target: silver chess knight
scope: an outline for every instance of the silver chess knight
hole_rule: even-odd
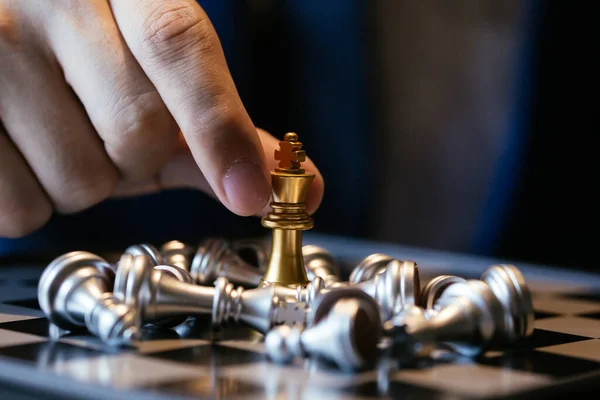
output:
[[[53,260],[45,269],[40,278],[38,286],[38,300],[42,310],[51,322],[58,327],[68,331],[81,327],[85,327],[104,342],[110,345],[130,345],[139,338],[140,328],[136,312],[113,295],[114,272],[110,264],[102,258],[92,253],[81,251],[75,251],[63,255]]]

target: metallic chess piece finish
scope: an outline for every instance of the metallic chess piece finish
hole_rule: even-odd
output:
[[[325,286],[329,286],[340,281],[340,270],[335,258],[330,252],[323,248],[315,245],[304,245],[302,250],[307,276],[309,280],[313,280],[317,276],[321,277],[324,281]]]
[[[452,284],[466,281],[465,279],[457,276],[449,275],[441,275],[431,279],[421,291],[418,303],[419,306],[430,312],[435,312],[434,305],[445,289]]]
[[[251,258],[256,259],[251,264],[256,266],[263,274],[269,262],[270,249],[271,247],[270,241],[260,238],[247,238],[245,239],[241,239],[233,240],[231,244],[231,249],[239,255],[243,259],[248,262],[243,256],[244,253],[249,252],[253,255]]]
[[[348,281],[355,284],[364,281],[373,279],[378,273],[382,272],[385,268],[393,259],[392,257],[381,253],[374,253],[363,259],[359,264],[351,273]]]
[[[280,148],[275,151],[275,159],[279,161],[279,168],[271,172],[273,195],[273,200],[270,205],[272,210],[262,219],[262,226],[272,229],[272,237],[269,263],[262,279],[262,284],[279,284],[293,287],[306,285],[308,281],[304,265],[302,251],[302,231],[314,228],[314,221],[306,211],[305,201],[315,175],[307,172],[301,168],[301,164],[305,159],[306,155],[302,147],[302,143],[298,141],[298,135],[294,133],[286,133],[283,140],[279,144]]]
[[[162,264],[169,265],[174,265],[183,269],[189,272],[190,270],[190,266],[194,251],[193,247],[185,243],[176,240],[172,240],[163,244],[160,249],[160,253],[162,258]]]
[[[334,362],[340,368],[344,370],[354,370],[363,368],[372,364],[376,359],[378,352],[377,346],[381,337],[381,323],[377,305],[371,297],[360,295],[361,291],[351,288],[333,291],[320,297],[320,302],[315,304],[311,325],[303,329],[286,325],[282,325],[274,328],[268,332],[265,338],[265,348],[270,359],[279,363],[290,363],[294,357],[318,356]]]
[[[411,261],[393,260],[387,264],[386,269],[367,280],[354,284],[339,282],[326,286],[322,278],[317,277],[307,284],[306,288],[298,289],[297,301],[305,301],[312,306],[312,299],[321,294],[347,287],[354,287],[361,290],[370,296],[376,301],[380,308],[381,316],[382,320],[388,320],[408,305],[415,305],[419,296],[420,286],[419,274],[417,264]]]
[[[212,316],[212,327],[215,331],[228,322],[242,323],[264,334],[273,325],[284,323],[289,324],[303,324],[307,316],[304,303],[291,303],[281,300],[285,297],[279,297],[277,292],[278,288],[273,285],[247,290],[242,287],[235,288],[225,277],[218,277],[214,282],[214,286],[202,286],[184,282],[167,275],[166,271],[153,268],[148,258],[143,256],[122,255],[116,274],[125,276],[115,287],[123,298],[136,309],[141,318],[142,323],[154,323],[168,318],[207,315]],[[290,296],[295,296],[296,292],[289,288],[285,288]]]
[[[171,278],[183,283],[192,284],[193,280],[189,273],[185,269],[172,265],[162,265],[154,266],[150,259],[136,256],[126,255],[119,263],[116,272],[114,288],[114,294],[125,303],[135,308],[137,304],[138,298],[137,294],[144,290],[142,285],[146,282],[143,277],[159,280]],[[162,327],[174,327],[184,322],[188,317],[184,315],[176,315],[169,317],[154,319],[141,316],[142,320]],[[139,261],[137,263],[133,262],[135,258]]]
[[[458,353],[469,357],[479,355],[492,345],[497,331],[504,331],[504,318],[502,306],[488,285],[478,280],[468,280],[465,282],[461,282],[450,285],[442,294],[435,304],[439,307],[439,311],[426,320],[416,323],[405,325],[405,331],[415,342],[424,346],[442,343],[448,346]]]
[[[123,254],[129,254],[133,256],[142,255],[149,257],[152,262],[156,265],[163,264],[162,256],[160,251],[152,245],[148,244],[137,244],[139,245],[134,245],[127,247]]]
[[[506,329],[499,332],[498,340],[500,344],[510,344],[522,338],[530,336],[533,332],[534,328],[534,314],[531,293],[526,282],[524,277],[518,268],[513,265],[494,265],[485,270],[480,279],[487,283],[502,305],[504,313],[504,322]]]
[[[88,330],[110,346],[131,345],[138,337],[140,329],[135,311],[111,294],[114,281],[114,271],[106,260],[94,254],[82,251],[75,251],[63,255],[55,259],[47,266],[39,280],[38,291],[38,300],[42,310],[51,322],[62,329],[70,330],[85,326]]]
[[[245,262],[238,254],[231,250],[229,244],[226,240],[218,238],[212,238],[203,241],[198,248],[192,261],[190,272],[196,284],[208,286],[213,284],[217,277],[224,276],[232,283],[246,287],[257,287],[261,284],[262,275],[258,270]]]

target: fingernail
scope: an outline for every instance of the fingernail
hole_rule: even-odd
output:
[[[225,173],[223,180],[223,185],[228,202],[235,212],[241,215],[253,215],[259,213],[267,203],[270,197],[270,186],[259,166],[254,162],[250,160],[236,161],[233,166]]]

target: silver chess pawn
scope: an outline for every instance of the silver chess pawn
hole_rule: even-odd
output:
[[[349,287],[329,292],[324,295],[319,296],[311,310],[310,325],[305,328],[295,326],[283,325],[278,326],[269,331],[265,338],[265,348],[270,359],[279,363],[289,363],[296,357],[317,356],[333,362],[340,368],[344,370],[352,370],[361,369],[372,364],[378,355],[378,344],[381,337],[381,321],[377,305],[373,298],[358,289]]]
[[[202,242],[199,246],[192,260],[190,271],[195,283],[199,285],[212,285],[219,276],[224,276],[232,283],[246,287],[255,287],[259,286],[263,275],[258,269],[248,264],[235,252],[230,248],[229,244],[226,240],[218,238],[210,238]]]
[[[409,261],[392,260],[387,264],[384,269],[369,279],[353,284],[339,282],[326,286],[323,279],[319,277],[315,277],[312,281],[308,283],[305,289],[299,289],[296,301],[304,301],[311,304],[311,299],[315,298],[317,294],[322,294],[345,287],[355,287],[363,291],[372,297],[380,305],[381,318],[385,321],[390,319],[408,305],[415,305],[419,296],[420,286],[419,273],[416,263]]]
[[[158,265],[163,264],[162,254],[157,248],[150,244],[139,244],[130,246],[125,249],[124,254],[129,254],[133,256],[144,255],[148,257],[152,261],[154,265]]]
[[[52,324],[67,331],[81,327],[85,327],[104,342],[110,345],[131,345],[140,336],[140,328],[135,311],[113,295],[114,271],[109,263],[102,258],[94,254],[82,251],[73,251],[65,254],[53,260],[46,268],[40,278],[38,286],[38,300],[41,308]]]
[[[146,283],[148,279],[157,281],[172,279],[176,281],[191,284],[193,283],[191,276],[185,269],[172,265],[153,265],[154,261],[147,256],[141,255],[134,257],[129,254],[121,258],[121,261],[126,260],[131,260],[132,262],[119,262],[116,271],[114,287],[113,291],[115,296],[128,305],[135,308],[141,292],[144,296],[150,293],[145,293],[142,285]],[[188,315],[179,315],[169,316],[167,310],[160,315],[155,317],[151,317],[146,314],[140,315],[140,319],[145,323],[149,323],[164,327],[174,327],[182,323],[187,319]],[[132,260],[138,260],[137,263]]]
[[[162,259],[162,264],[167,265],[173,265],[181,268],[189,272],[194,251],[193,247],[185,243],[175,240],[164,243],[160,248],[160,252]]]
[[[457,276],[449,275],[440,275],[431,280],[422,288],[417,305],[423,308],[428,316],[430,316],[439,311],[434,308],[437,301],[445,289],[452,284],[466,282],[466,279]]]
[[[248,262],[243,255],[248,252],[250,253],[253,260],[250,264],[258,268],[259,271],[264,273],[269,262],[271,245],[270,241],[263,238],[246,238],[244,239],[236,239],[231,242],[231,249]]]
[[[375,253],[368,256],[361,261],[358,266],[355,267],[351,273],[348,281],[355,284],[367,280],[373,279],[378,273],[383,272],[388,264],[394,259],[391,256],[380,253]]]
[[[336,260],[332,254],[325,249],[315,245],[306,245],[302,247],[304,263],[308,279],[311,280],[318,276],[323,279],[325,286],[330,286],[336,283],[340,282],[340,270]]]
[[[522,338],[530,336],[533,332],[534,328],[534,313],[531,293],[526,282],[524,277],[519,269],[513,265],[494,265],[486,269],[480,279],[489,286],[501,304],[503,308],[504,323],[505,329],[498,332],[498,336],[496,339],[499,345],[511,344]]]
[[[439,311],[428,318],[421,307],[409,307],[386,324],[385,330],[388,336],[394,336],[401,341],[406,340],[414,344],[412,348],[416,355],[428,355],[439,344],[444,344],[458,353],[469,357],[479,355],[493,345],[497,333],[505,330],[502,306],[488,285],[479,280],[469,280],[465,282],[455,283],[447,287],[436,302]]]
[[[166,271],[155,268],[146,256],[122,255],[116,273],[127,277],[127,283],[116,285],[118,291],[125,290],[120,296],[137,309],[143,323],[152,323],[168,318],[204,315],[212,315],[212,329],[216,330],[228,322],[242,323],[264,334],[272,326],[282,323],[303,325],[306,318],[305,304],[285,302],[277,293],[278,288],[273,285],[247,290],[242,287],[235,288],[224,276],[217,277],[213,286],[204,286],[183,282],[168,275]],[[291,288],[289,295],[296,295]]]

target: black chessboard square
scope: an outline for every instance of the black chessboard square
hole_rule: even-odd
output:
[[[567,293],[560,296],[562,297],[572,299],[596,302],[600,303],[600,291],[596,290],[594,291],[585,292],[571,293]]]
[[[182,395],[191,398],[200,398],[223,399],[241,395],[245,398],[259,398],[265,396],[265,391],[264,387],[249,382],[230,377],[217,376],[212,378],[202,377],[191,379],[146,385],[143,388],[144,391],[164,395]]]
[[[560,316],[562,314],[547,312],[539,311],[535,311],[534,316],[535,316],[535,320],[543,319],[547,318],[551,318]]]
[[[594,319],[600,320],[600,312],[595,312],[597,313],[579,314],[578,313],[578,317]]]
[[[148,357],[152,357],[174,362],[185,363],[198,366],[215,367],[237,365],[241,365],[249,363],[253,363],[266,360],[264,354],[223,346],[215,344],[202,345],[158,352],[144,354]]]
[[[549,376],[556,378],[564,378],[594,372],[600,372],[600,362],[539,351],[533,350],[528,352],[506,353],[500,356],[480,359],[477,363],[485,365],[504,368]]]
[[[28,319],[24,320],[0,323],[0,329],[3,329],[23,333],[35,335],[45,337],[49,336],[50,323],[48,319],[44,318],[35,318],[33,319]]]
[[[508,346],[503,349],[505,353],[521,352],[524,351],[526,352],[538,348],[569,343],[578,341],[589,340],[589,338],[576,335],[539,329],[534,329],[533,333],[530,337],[522,339],[510,346]]]
[[[47,367],[52,368],[53,364],[57,362],[63,362],[83,358],[87,358],[104,354],[100,351],[56,341],[47,341],[45,342],[40,342],[15,346],[4,347],[0,348],[0,356],[13,358],[35,363],[39,367]]]
[[[213,331],[211,328],[211,316],[200,316],[202,317],[191,318],[173,329],[178,333],[180,337],[187,339],[198,339],[214,341],[233,340],[250,340],[262,338],[262,335],[256,331],[248,327],[238,324],[227,326],[217,331]]]
[[[40,310],[41,312],[41,308],[40,306],[37,298],[33,298],[29,299],[25,299],[19,300],[6,301],[2,303],[6,304],[23,307],[31,309]]]

